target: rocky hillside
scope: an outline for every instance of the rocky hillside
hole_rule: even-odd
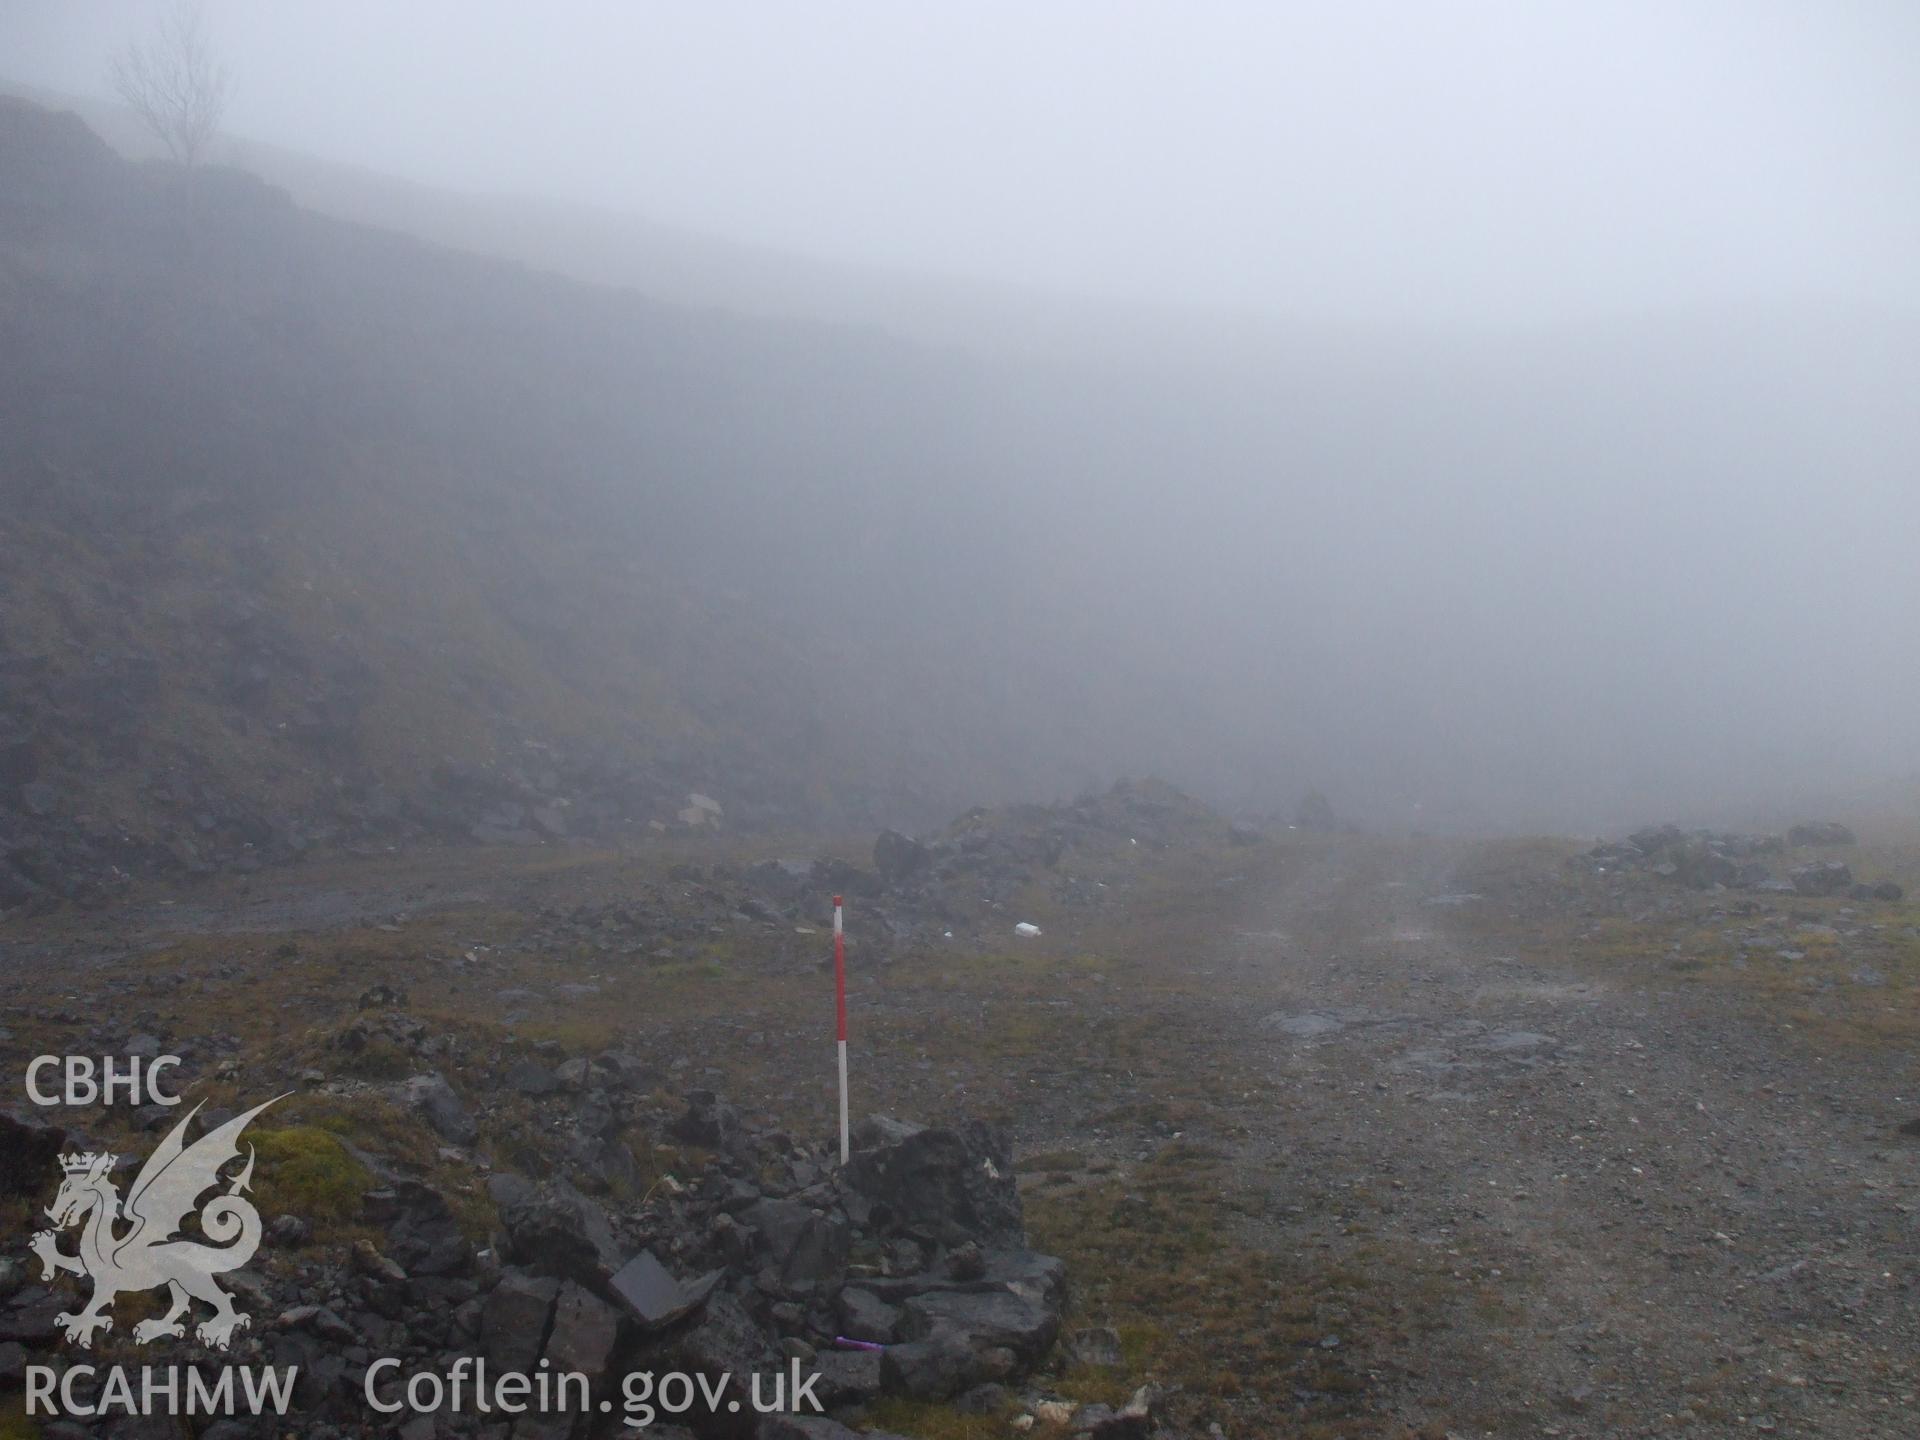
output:
[[[1678,317],[1542,337],[1177,345],[1080,337],[1043,358],[948,349],[837,323],[698,310],[310,213],[247,174],[123,161],[72,116],[0,100],[0,904],[92,888],[120,871],[238,869],[324,847],[628,838],[678,828],[918,828],[970,804],[1069,795],[1128,774],[1162,774],[1228,811],[1284,813],[1317,786],[1357,820],[1424,830],[1618,828],[1654,810],[1748,824],[1756,774],[1795,812],[1852,813],[1911,765],[1901,654],[1918,608],[1906,555],[1920,328],[1904,315]],[[1705,594],[1767,596],[1715,611],[1708,660],[1692,624]],[[1844,529],[1810,544],[1802,495]],[[1705,686],[1685,707],[1652,702],[1685,675]]]
[[[0,107],[0,907],[40,893],[80,894],[123,870],[251,867],[325,845],[473,839],[524,844],[677,828],[925,822],[979,799],[1065,789],[1097,774],[1083,717],[1102,708],[1056,679],[1040,704],[1012,683],[1050,621],[1002,581],[1022,568],[1013,481],[981,455],[970,424],[985,390],[961,364],[872,336],[676,309],[313,216],[243,173],[129,165],[72,117],[7,100]]]

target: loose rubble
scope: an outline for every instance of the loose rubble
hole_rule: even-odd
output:
[[[448,1373],[462,1357],[482,1356],[494,1370],[533,1373],[542,1365],[588,1375],[594,1400],[617,1398],[620,1376],[638,1370],[703,1374],[819,1374],[813,1393],[843,1420],[883,1393],[940,1402],[994,1387],[1005,1404],[1054,1354],[1068,1295],[1063,1262],[1027,1248],[1007,1135],[983,1122],[933,1128],[876,1116],[855,1127],[851,1162],[840,1168],[826,1147],[756,1128],[711,1091],[691,1091],[671,1134],[707,1153],[706,1167],[683,1183],[655,1185],[638,1205],[606,1205],[565,1180],[496,1172],[487,1184],[499,1221],[490,1243],[470,1241],[446,1196],[423,1182],[398,1176],[361,1197],[362,1236],[344,1249],[318,1250],[293,1216],[271,1219],[268,1245],[299,1260],[270,1279],[237,1271],[255,1321],[220,1361],[299,1366],[295,1403],[304,1435],[354,1434],[367,1413],[361,1390],[370,1362],[390,1355],[401,1363],[376,1374],[374,1394],[390,1399],[414,1372]],[[53,1316],[68,1300],[59,1288],[23,1284],[22,1266],[10,1261],[0,1277],[0,1342],[38,1363],[62,1363]],[[699,1436],[844,1434],[824,1419],[744,1420],[724,1408],[676,1417]],[[0,1130],[9,1176],[36,1174],[69,1137],[33,1121],[8,1119]],[[1126,1410],[1076,1416],[1078,1431],[1107,1437],[1146,1433],[1148,1394]],[[615,1419],[571,1428],[566,1417],[523,1417],[512,1435],[620,1434]],[[472,1416],[440,1415],[436,1434],[502,1434]],[[220,1422],[222,1437],[275,1433],[273,1423],[242,1418]],[[1097,1331],[1074,1336],[1075,1353],[1118,1353]],[[617,1059],[588,1068],[614,1084],[624,1065]]]
[[[1804,847],[1851,846],[1858,842],[1849,827],[1828,821],[1794,825],[1786,835],[1753,835],[1698,829],[1689,831],[1672,824],[1643,828],[1619,841],[1600,843],[1586,853],[1586,859],[1598,873],[1642,871],[1693,889],[1723,888],[1808,896],[1845,896],[1860,900],[1898,901],[1904,897],[1903,887],[1891,880],[1858,881],[1847,862],[1828,858],[1786,867],[1784,875],[1775,874],[1775,866],[1785,864],[1788,852]]]
[[[1130,781],[1066,804],[970,810],[940,832],[919,839],[886,829],[873,842],[870,868],[837,857],[771,858],[751,863],[677,864],[663,883],[639,883],[621,901],[542,910],[541,927],[523,938],[524,946],[667,961],[683,958],[731,927],[758,927],[765,952],[774,959],[816,963],[820,951],[814,936],[838,893],[861,913],[860,942],[870,958],[883,959],[907,944],[1036,938],[1042,928],[1010,908],[1037,886],[1053,904],[1088,911],[1106,902],[1108,886],[1078,865],[1145,846],[1157,851],[1198,843],[1245,845],[1248,827],[1236,826],[1168,785]]]

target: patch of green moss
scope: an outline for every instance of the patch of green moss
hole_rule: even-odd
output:
[[[292,1213],[320,1231],[351,1222],[358,1216],[362,1194],[373,1185],[372,1176],[336,1136],[315,1125],[299,1125],[276,1130],[257,1130],[250,1135],[256,1154],[253,1184],[257,1206],[266,1217]]]

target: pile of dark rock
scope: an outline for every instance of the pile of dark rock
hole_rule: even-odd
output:
[[[1048,1356],[1059,1333],[1066,1292],[1062,1263],[1026,1249],[1006,1138],[991,1127],[927,1128],[879,1118],[862,1123],[847,1167],[783,1134],[755,1132],[711,1092],[695,1092],[671,1131],[680,1142],[711,1151],[715,1162],[695,1183],[658,1185],[641,1209],[617,1221],[568,1183],[497,1176],[491,1184],[503,1225],[500,1277],[474,1317],[474,1337],[492,1363],[531,1371],[544,1351],[549,1361],[604,1378],[636,1370],[769,1375],[792,1366],[820,1377],[812,1392],[829,1411],[848,1412],[885,1392],[935,1400],[1021,1380]],[[723,1413],[692,1417],[699,1434],[752,1434],[752,1420]]]
[[[1802,847],[1851,846],[1858,842],[1849,827],[1833,822],[1809,822],[1793,826],[1786,835],[1744,834],[1703,829],[1685,830],[1674,824],[1646,827],[1617,842],[1604,842],[1587,852],[1586,859],[1599,874],[1638,870],[1697,890],[1720,888],[1806,896],[1847,896],[1855,899],[1896,901],[1904,897],[1901,885],[1887,879],[1872,884],[1857,881],[1849,864],[1831,857],[1787,866],[1784,875],[1777,876],[1771,863]]]
[[[1333,833],[1343,828],[1328,798],[1321,791],[1313,790],[1303,796],[1296,810],[1293,824],[1296,829],[1320,833]]]
[[[542,947],[676,959],[730,927],[755,924],[765,930],[759,949],[773,963],[794,956],[817,962],[821,948],[808,938],[830,913],[833,895],[846,897],[853,920],[854,942],[871,958],[883,958],[899,944],[988,937],[1002,943],[1020,916],[1010,913],[1016,900],[1038,885],[1055,905],[1091,909],[1104,903],[1124,869],[1113,862],[1123,854],[1203,844],[1248,846],[1265,839],[1160,782],[1122,782],[1104,792],[1067,803],[969,810],[943,830],[919,839],[889,828],[876,835],[867,865],[836,857],[772,858],[753,863],[677,864],[662,884],[634,886],[620,901],[545,908],[540,929],[525,939]]]
[[[1853,846],[1857,844],[1857,837],[1850,827],[1837,822],[1800,822],[1789,828],[1784,843],[1790,848],[1829,846]]]
[[[1621,841],[1597,845],[1587,855],[1602,870],[1638,869],[1692,888],[1754,887],[1773,880],[1766,859],[1784,852],[1784,842],[1777,836],[1736,834],[1702,829],[1687,831],[1670,824],[1639,829]]]
[[[970,809],[935,835],[918,840],[893,829],[880,832],[873,845],[871,870],[836,861],[770,861],[751,868],[743,876],[783,918],[817,915],[836,892],[861,900],[866,913],[897,935],[941,927],[966,929],[983,924],[1037,881],[1044,881],[1054,902],[1075,906],[1098,906],[1107,886],[1090,876],[1105,858],[1142,847],[1157,851],[1206,844],[1248,845],[1261,838],[1165,783],[1150,780],[1120,782],[1105,791],[1062,804]]]
[[[392,1397],[415,1372],[450,1373],[458,1360],[482,1356],[493,1373],[557,1370],[589,1376],[595,1414],[524,1414],[507,1427],[471,1413],[413,1417],[398,1430],[410,1439],[463,1434],[557,1437],[621,1433],[622,1377],[634,1372],[805,1377],[828,1418],[759,1416],[749,1403],[672,1417],[699,1436],[836,1437],[879,1395],[902,1395],[987,1412],[1051,1406],[1083,1433],[1113,1440],[1150,1434],[1150,1392],[1123,1410],[1078,1406],[1016,1390],[1055,1355],[1067,1297],[1063,1263],[1027,1248],[1006,1135],[982,1123],[930,1128],[877,1117],[856,1126],[851,1162],[777,1132],[755,1130],[711,1092],[694,1091],[669,1129],[675,1140],[712,1158],[696,1176],[659,1178],[635,1204],[609,1206],[560,1179],[495,1173],[487,1184],[500,1222],[490,1245],[472,1244],[445,1196],[415,1179],[389,1175],[361,1200],[366,1237],[342,1251],[314,1244],[298,1216],[268,1217],[267,1246],[277,1259],[228,1276],[252,1323],[221,1356],[182,1341],[182,1357],[195,1364],[260,1363],[299,1367],[294,1403],[304,1435],[355,1434],[368,1415],[363,1389],[369,1365],[387,1356],[400,1362],[375,1376],[375,1394]],[[0,1262],[0,1387],[16,1386],[25,1362],[60,1364],[81,1358],[58,1340],[55,1315],[73,1300],[12,1259]],[[16,1124],[9,1146],[23,1157],[20,1175],[44,1178],[61,1137]],[[229,1418],[203,1432],[217,1440],[274,1432],[272,1422]]]

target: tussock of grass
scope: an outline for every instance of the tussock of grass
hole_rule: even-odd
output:
[[[1123,1364],[1115,1370],[1070,1368],[1058,1387],[1074,1400],[1122,1404],[1138,1385],[1149,1379],[1169,1388],[1176,1423],[1202,1426],[1209,1421],[1290,1416],[1300,1435],[1375,1435],[1380,1423],[1367,1407],[1364,1357],[1371,1344],[1400,1338],[1400,1327],[1390,1290],[1399,1277],[1353,1268],[1325,1267],[1241,1244],[1234,1237],[1238,1215],[1246,1208],[1227,1193],[1229,1169],[1224,1158],[1201,1147],[1175,1144],[1126,1179],[1110,1179],[1066,1192],[1030,1193],[1025,1207],[1034,1244],[1067,1260],[1074,1288],[1071,1326],[1110,1325],[1123,1337]],[[1328,1336],[1339,1336],[1336,1348],[1322,1348]]]
[[[913,1437],[917,1440],[1002,1440],[1009,1432],[1006,1416],[961,1414],[946,1405],[886,1396],[867,1408],[865,1419],[874,1430]]]
[[[411,1056],[403,1047],[384,1037],[375,1037],[356,1050],[342,1052],[344,1057],[337,1062],[341,1074],[372,1081],[385,1081],[402,1079],[413,1073],[415,1067]]]

